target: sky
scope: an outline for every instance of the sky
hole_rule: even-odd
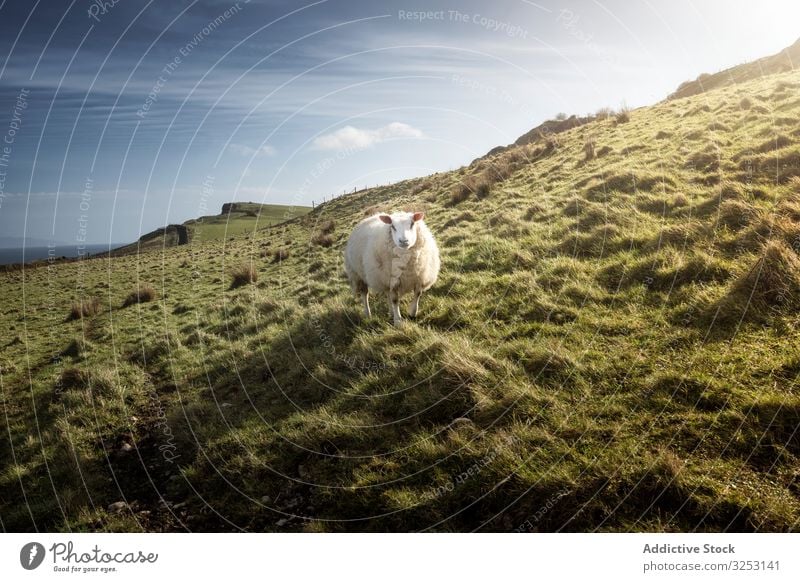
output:
[[[642,106],[660,101],[683,81],[780,51],[800,38],[800,4],[792,0],[754,3],[744,0],[602,1],[499,0],[495,1],[265,0],[0,0],[0,246],[47,241],[69,244],[127,243],[158,227],[217,212],[229,200],[306,205],[346,191],[457,168],[497,145],[506,144],[558,112],[584,114],[608,106]]]

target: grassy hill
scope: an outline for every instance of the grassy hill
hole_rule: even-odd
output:
[[[254,232],[262,228],[280,223],[302,215],[311,210],[310,207],[263,204],[248,202],[224,203],[221,214],[201,217],[187,221],[180,225],[170,225],[153,231],[142,236],[138,241],[111,251],[111,256],[123,256],[178,246],[184,244],[213,241]]]
[[[225,237],[231,237],[250,232],[257,228],[274,225],[302,215],[311,210],[309,207],[260,204],[254,203],[231,203],[230,209],[224,208],[220,215],[204,217],[183,223],[193,230],[193,240],[204,241],[216,240]]]
[[[155,252],[1,274],[3,340],[0,379],[5,439],[0,450],[0,522],[5,530],[548,531],[797,530],[800,522],[800,357],[800,97],[800,73],[785,73],[597,120],[502,151],[456,171],[344,196],[279,226]],[[420,318],[397,328],[390,325],[388,305],[376,302],[374,318],[365,321],[342,276],[341,251],[348,232],[366,213],[397,208],[424,209],[442,250],[441,280],[422,300]]]
[[[795,70],[800,59],[800,38],[794,44],[777,53],[751,62],[738,65],[713,74],[702,74],[695,80],[682,83],[669,98],[674,99],[682,98],[700,94],[711,90],[743,83],[778,73],[789,72]]]

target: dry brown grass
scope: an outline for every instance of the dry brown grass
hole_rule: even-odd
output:
[[[411,187],[410,192],[411,195],[417,195],[426,190],[430,190],[433,185],[433,179],[423,179],[425,180],[418,181],[415,185]]]
[[[252,263],[243,263],[231,271],[232,282],[231,283],[231,289],[254,283],[258,281],[258,273],[255,267]]]
[[[603,107],[598,109],[595,114],[595,118],[600,120],[604,120],[611,119],[615,113],[613,109],[609,107]]]
[[[681,193],[676,193],[672,199],[672,204],[673,208],[679,208],[684,207],[689,205],[689,199],[685,194]]]
[[[335,240],[331,235],[320,232],[315,235],[312,239],[312,243],[321,246],[325,248],[329,248],[334,244]]]
[[[372,216],[376,214],[387,212],[383,205],[373,205],[366,208],[363,213],[363,217],[368,217]]]
[[[719,170],[720,164],[720,153],[713,146],[709,151],[696,152],[690,155],[687,160],[686,167],[695,169],[702,172],[715,172]]]
[[[318,231],[323,234],[330,234],[334,232],[335,228],[335,221],[331,219],[330,220],[324,221],[318,225]]]
[[[791,194],[779,202],[776,207],[776,213],[780,216],[787,218],[794,221],[800,222],[800,177],[796,176],[791,179],[791,184],[796,184],[797,192]]]
[[[631,118],[630,111],[628,107],[623,105],[616,113],[614,119],[617,124],[621,124],[629,122]]]
[[[147,284],[140,284],[138,288],[130,293],[126,298],[122,306],[125,307],[139,303],[152,302],[156,297],[156,292],[154,288]]]
[[[752,205],[740,200],[733,199],[723,200],[719,207],[718,220],[718,224],[723,225],[734,231],[742,229],[748,226],[756,220],[759,216],[758,209]]]
[[[284,248],[275,250],[272,254],[272,263],[279,263],[285,260],[289,257],[289,250]]]
[[[450,198],[448,202],[448,206],[454,206],[466,200],[473,194],[479,199],[487,197],[491,190],[492,183],[483,175],[477,177],[473,175],[466,178],[452,189],[450,193]]]
[[[102,305],[99,299],[95,297],[88,298],[77,300],[72,303],[68,317],[69,320],[75,320],[93,316],[100,312],[102,308]]]
[[[795,311],[800,305],[800,257],[787,245],[783,241],[773,240],[764,245],[762,255],[749,270],[735,281],[732,288],[731,298],[735,298],[744,303],[754,315],[766,316],[778,312]]]
[[[584,154],[584,160],[589,161],[595,158],[596,154],[596,141],[593,136],[589,136],[586,140],[583,148]]]

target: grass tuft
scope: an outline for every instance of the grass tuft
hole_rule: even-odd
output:
[[[136,304],[150,302],[156,299],[157,294],[154,288],[147,284],[141,284],[127,296],[122,305],[123,308]]]
[[[75,320],[93,316],[100,312],[102,308],[102,304],[99,299],[95,297],[81,299],[72,303],[67,320]]]
[[[231,271],[231,290],[248,284],[256,283],[258,279],[258,273],[255,267],[252,263],[243,263]]]

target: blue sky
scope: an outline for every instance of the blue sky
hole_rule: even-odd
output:
[[[12,140],[0,161],[0,242],[24,236],[76,244],[80,237],[91,243],[131,241],[156,227],[217,211],[230,199],[302,205],[336,192],[459,167],[498,144],[505,144],[557,112],[584,113],[624,103],[634,107],[659,101],[684,80],[776,52],[800,38],[800,10],[791,2],[761,2],[757,11],[745,1],[664,2],[505,0],[492,3],[472,1],[431,2],[335,0],[313,2],[201,0],[0,0],[0,140]]]

